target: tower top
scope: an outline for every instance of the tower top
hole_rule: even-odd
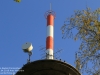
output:
[[[52,9],[51,10],[52,7],[50,2],[50,4],[50,12]]]
[[[55,19],[55,13],[56,12],[52,11],[52,6],[50,2],[50,10],[49,10],[45,13],[45,17],[46,19],[48,15],[53,15]]]

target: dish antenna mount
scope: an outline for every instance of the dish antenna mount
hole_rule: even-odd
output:
[[[32,50],[33,48],[32,43],[28,42],[24,44],[23,43],[22,48],[25,53],[28,53],[29,58],[27,59],[27,63],[31,62],[30,61],[30,58],[32,54]]]

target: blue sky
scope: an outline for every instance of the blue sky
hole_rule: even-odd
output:
[[[57,55],[60,56],[57,60],[62,59],[63,62],[64,60],[68,63],[74,66],[76,65],[74,64],[75,58],[75,53],[78,49],[80,44],[80,41],[75,41],[71,39],[62,39],[61,29],[60,31],[60,29],[66,19],[67,18],[74,14],[74,10],[82,10],[86,9],[86,5],[92,9],[93,10],[94,10],[100,7],[100,1],[98,0],[21,0],[21,2],[19,3],[17,3],[12,0],[0,0],[0,67],[22,67],[24,63],[25,64],[26,64],[28,56],[27,54],[23,52],[22,48],[22,44],[27,43],[25,42],[30,42],[32,43],[34,48],[33,50],[33,54],[31,58],[32,61],[39,60],[43,57],[43,51],[40,50],[40,46],[41,46],[45,47],[46,33],[46,25],[45,12],[49,10],[50,6],[50,3],[52,3],[52,10],[55,11],[56,15],[54,26],[54,50],[56,53],[57,49],[64,49]]]

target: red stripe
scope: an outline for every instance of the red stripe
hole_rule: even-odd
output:
[[[49,36],[46,38],[46,49],[52,49],[53,51],[53,37]]]
[[[54,25],[54,16],[51,14],[50,13],[47,17],[47,26],[50,25]]]

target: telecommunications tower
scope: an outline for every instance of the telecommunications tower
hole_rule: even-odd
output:
[[[54,59],[54,54],[53,56],[54,52],[53,54],[54,48],[54,26],[55,12],[51,10],[51,6],[50,9],[50,10],[46,12],[45,16],[47,20],[47,29],[46,44],[46,59],[33,61],[30,61],[24,65],[23,66],[15,75],[82,75],[77,71],[79,70],[77,70],[72,66],[64,61]],[[31,52],[31,51],[33,48],[32,44],[30,43],[29,42],[26,46],[26,43],[23,47],[24,52],[32,53]]]

